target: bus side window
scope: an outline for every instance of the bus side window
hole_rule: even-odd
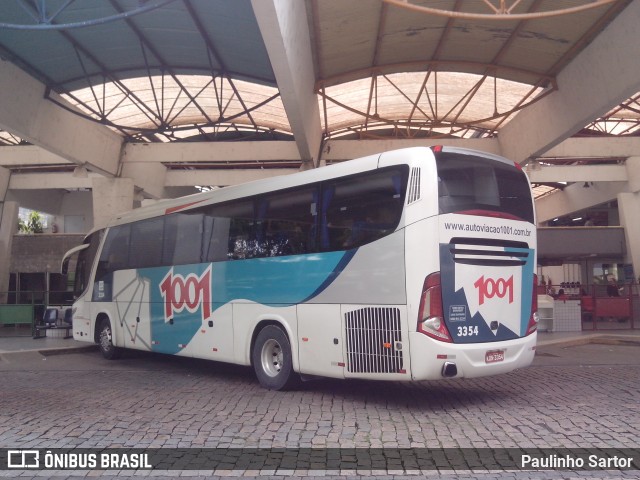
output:
[[[325,184],[322,199],[323,215],[321,229],[321,246],[323,250],[344,250],[364,245],[394,232],[400,220],[403,208],[407,176],[406,168],[401,167],[376,171],[339,180]]]
[[[166,217],[164,229],[164,243],[162,255],[162,265],[177,265],[196,264],[205,261],[202,249],[204,228],[203,224],[204,220],[204,214],[198,211],[184,212],[170,214]]]
[[[235,201],[224,204],[207,207],[206,214],[214,218],[214,231],[216,223],[220,222],[221,229],[217,231],[223,234],[228,232],[227,253],[227,259],[245,259],[257,257],[257,252],[255,234],[254,203],[252,199]],[[215,231],[210,238],[209,243],[209,256],[213,255],[216,250],[219,253],[222,246],[218,245],[211,249],[211,243],[215,241]],[[224,240],[224,236],[220,239]]]
[[[205,231],[203,243],[204,257],[206,261],[211,262],[223,261],[228,260],[229,248],[229,234],[231,222],[229,218],[221,217],[214,217],[210,215],[206,215],[204,220],[205,224]]]
[[[98,269],[95,280],[99,281],[107,274],[127,267],[129,253],[130,233],[130,224],[113,227],[110,229],[99,259]]]
[[[279,193],[270,194],[260,199],[258,206],[257,238],[260,254],[267,257],[302,254],[316,251],[316,230],[315,226],[317,214],[317,191],[315,187],[306,187]]]
[[[136,268],[155,267],[162,264],[162,258],[164,221],[164,217],[157,217],[135,222],[131,224],[130,242],[129,249],[129,268]]]

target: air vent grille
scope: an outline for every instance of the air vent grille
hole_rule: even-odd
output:
[[[455,263],[482,266],[521,266],[527,263],[530,252],[527,244],[523,242],[507,241],[488,239],[464,238],[455,238],[450,241],[450,247],[449,249]]]
[[[396,308],[370,307],[345,313],[346,327],[348,371],[356,373],[404,373],[402,347],[402,340],[400,316],[400,310]]]
[[[408,195],[407,204],[411,204],[420,199],[420,181],[421,173],[420,168],[415,167],[411,169],[411,172],[409,182],[409,190]]]

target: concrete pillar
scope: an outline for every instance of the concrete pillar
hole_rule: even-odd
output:
[[[132,210],[134,205],[134,183],[132,179],[128,178],[109,178],[102,177],[92,179],[94,228],[99,227],[104,227],[112,217],[118,214]]]
[[[0,167],[0,265],[0,303],[6,303],[7,299],[7,292],[9,288],[10,272],[9,270],[13,237],[17,230],[19,206],[17,202],[8,202],[4,201],[7,193],[10,174],[9,170]]]
[[[628,192],[618,194],[618,208],[620,219],[620,224],[624,227],[625,233],[627,256],[626,261],[632,264],[635,278],[639,280],[640,274],[640,222],[637,221],[638,212],[640,212],[640,157],[628,157],[625,163],[627,173],[628,185]]]
[[[625,163],[626,170],[627,174],[628,185],[629,191],[635,193],[640,192],[640,157],[635,156],[633,157],[628,157]]]
[[[7,299],[6,293],[9,287],[9,268],[13,235],[17,229],[18,213],[18,208],[16,202],[5,202],[11,173],[8,169],[0,167],[0,303],[6,303]]]
[[[166,179],[167,168],[162,163],[146,163],[141,162],[137,163],[125,163],[123,166],[122,175],[131,179],[140,188],[155,199],[165,198],[165,194],[164,190]]]
[[[620,218],[620,224],[624,227],[626,243],[627,257],[627,262],[632,264],[635,280],[640,276],[640,223],[637,218],[640,211],[640,193],[620,193],[618,196],[618,207]]]
[[[322,126],[317,94],[315,92],[315,73],[313,63],[311,37],[307,20],[306,3],[296,0],[252,0],[252,5],[277,82],[280,94],[303,164],[303,170],[314,167],[315,161],[318,157],[322,136]]]

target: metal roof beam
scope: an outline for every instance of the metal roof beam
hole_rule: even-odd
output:
[[[298,0],[252,0],[252,5],[274,72],[284,107],[302,160],[311,166],[316,162],[319,156],[322,137],[322,129],[317,95],[314,88],[315,76],[312,60],[312,50],[305,3]]]
[[[558,89],[520,112],[500,130],[499,138],[503,155],[517,162],[523,162],[529,158],[540,156],[564,140],[578,132],[594,119],[601,116],[640,90],[640,62],[631,61],[636,57],[637,37],[637,25],[640,20],[640,2],[633,2],[615,18],[601,34],[557,75]]]

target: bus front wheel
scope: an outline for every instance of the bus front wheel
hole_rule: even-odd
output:
[[[293,387],[297,382],[297,377],[293,369],[291,348],[289,340],[283,330],[277,326],[273,325],[268,325],[259,332],[256,338],[252,352],[252,361],[257,378],[262,386],[270,390],[284,390]]]
[[[112,328],[111,330],[110,320],[104,319],[100,324],[99,330],[98,343],[99,348],[104,358],[110,360],[117,359],[120,354],[120,349],[114,346],[113,341]]]

